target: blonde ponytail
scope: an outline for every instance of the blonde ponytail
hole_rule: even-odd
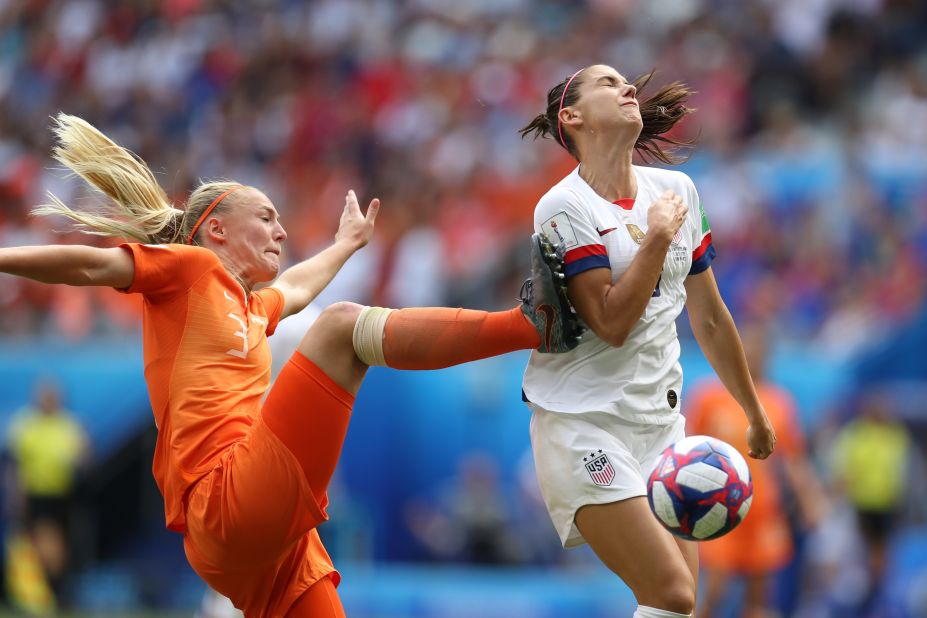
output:
[[[53,157],[113,201],[90,212],[79,212],[70,208],[53,194],[49,194],[52,203],[36,207],[32,212],[37,216],[59,215],[75,221],[78,228],[92,234],[127,238],[149,243],[163,243],[178,242],[182,232],[184,212],[173,207],[149,168],[138,156],[117,144],[83,119],[60,112],[54,120],[53,130],[59,142],[53,151]]]

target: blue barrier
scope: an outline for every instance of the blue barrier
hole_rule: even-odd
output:
[[[609,618],[616,616],[630,616],[636,606],[633,596],[614,574],[597,565],[581,570],[497,569],[432,565],[382,565],[375,567],[348,564],[340,568],[344,578],[338,590],[349,616],[375,618],[399,617],[414,618]]]
[[[358,520],[371,528],[363,532],[375,543],[368,551],[376,558],[420,559],[403,519],[403,508],[416,498],[434,495],[453,480],[462,456],[476,451],[488,453],[498,466],[501,492],[514,493],[518,472],[529,452],[528,426],[530,415],[520,398],[521,377],[529,354],[522,352],[438,371],[408,372],[379,368],[372,369],[359,394],[336,480],[353,503]],[[3,341],[0,346],[0,420],[8,421],[13,413],[29,401],[35,380],[43,376],[52,376],[62,384],[66,404],[86,426],[100,462],[152,421],[142,370],[141,348],[137,339],[71,345],[45,341]],[[807,426],[842,389],[843,371],[801,349],[781,348],[774,357],[773,375],[796,394]],[[683,359],[687,388],[709,374],[711,370],[693,342],[683,342]],[[345,503],[332,500],[335,512]]]
[[[96,458],[104,459],[152,421],[148,396],[143,376],[143,367],[140,341],[133,337],[127,340],[104,340],[73,344],[40,340],[8,339],[0,340],[0,437],[4,441],[9,422],[19,410],[31,403],[36,381],[43,379],[53,379],[61,388],[63,405],[74,413],[87,430]]]
[[[381,439],[388,434],[406,446],[397,454],[412,467],[447,471],[448,453],[464,447],[489,450],[505,461],[513,462],[527,443],[511,436],[526,435],[527,415],[519,397],[521,376],[528,356],[523,352],[438,371],[410,372],[373,368],[361,392],[354,421],[351,457],[369,462],[364,453],[376,453],[382,448]],[[141,344],[134,336],[126,340],[100,340],[75,344],[39,340],[3,339],[0,346],[0,427],[18,410],[29,403],[36,380],[47,377],[57,380],[64,392],[64,404],[85,424],[97,452],[105,456],[152,420],[143,376]],[[782,346],[774,354],[773,376],[796,395],[805,425],[813,425],[818,413],[845,388],[847,371],[802,348]],[[712,372],[694,342],[683,343],[683,362],[687,388]],[[403,429],[397,436],[383,429]],[[440,446],[435,436],[443,437]]]

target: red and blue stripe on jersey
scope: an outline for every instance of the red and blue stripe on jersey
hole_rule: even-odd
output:
[[[610,263],[605,246],[600,244],[594,244],[577,247],[568,251],[564,258],[566,276],[569,278],[588,270],[596,268],[610,268]],[[701,244],[692,252],[692,264],[688,274],[692,275],[702,273],[709,267],[716,256],[716,251],[713,245],[711,231],[703,237]]]
[[[569,278],[588,270],[596,268],[610,268],[610,263],[605,246],[600,244],[595,244],[577,247],[568,251],[565,255],[564,259],[565,269],[565,275]]]
[[[688,275],[698,274],[704,271],[709,267],[716,256],[716,252],[713,246],[711,232],[709,231],[703,238],[701,244],[693,251],[692,258],[692,264]]]

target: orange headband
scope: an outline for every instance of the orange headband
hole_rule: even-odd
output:
[[[193,227],[186,241],[186,244],[192,244],[193,239],[199,227],[222,200],[232,193],[244,187],[244,185],[237,185],[220,194],[202,213]]]

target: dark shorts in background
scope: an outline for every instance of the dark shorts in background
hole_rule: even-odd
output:
[[[67,524],[68,511],[70,502],[69,497],[59,497],[28,495],[26,498],[26,523],[29,528],[33,527],[36,523],[42,520],[51,521],[66,529]]]

